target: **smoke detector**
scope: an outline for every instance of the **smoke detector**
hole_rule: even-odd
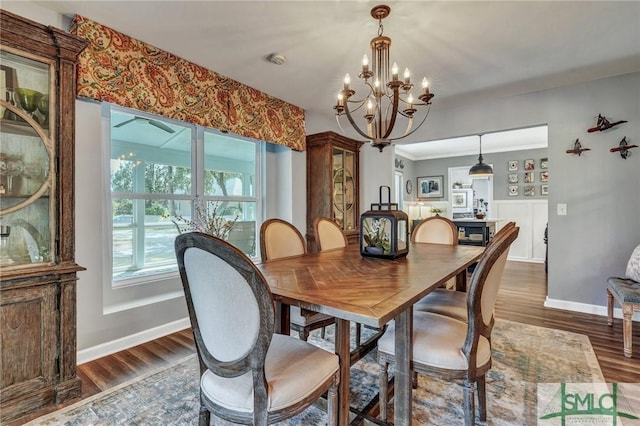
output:
[[[273,53],[267,56],[267,60],[272,63],[277,65],[281,65],[285,63],[287,58],[283,55],[278,53]]]

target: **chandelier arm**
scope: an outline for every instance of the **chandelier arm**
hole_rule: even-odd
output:
[[[358,127],[353,118],[349,110],[347,103],[345,103],[345,107],[344,110],[347,117],[349,121],[352,126],[357,132],[358,133],[366,139],[372,139],[371,136],[370,136],[365,133]]]
[[[391,119],[387,127],[386,132],[383,137],[383,139],[388,139],[389,136],[394,128],[398,110],[399,98],[398,87],[394,87],[393,90],[394,95],[393,100],[393,108],[392,112]]]
[[[429,115],[430,109],[429,107],[429,109],[423,118],[418,126],[416,127],[410,132],[402,136],[397,137],[393,138],[389,138],[390,141],[395,141],[411,135],[417,131],[422,125],[426,120],[427,116]]]
[[[413,123],[413,116],[411,116],[410,118],[409,116],[408,124],[406,129],[404,133],[401,137],[406,137],[409,133],[411,130]]]
[[[335,116],[337,124],[340,130],[343,135],[346,134],[346,133],[341,125],[339,118],[340,116],[341,115],[337,114]]]

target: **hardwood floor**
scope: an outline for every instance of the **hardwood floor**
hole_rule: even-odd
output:
[[[503,319],[578,333],[589,336],[606,381],[622,383],[640,383],[640,326],[634,324],[634,345],[633,359],[625,358],[623,354],[622,329],[621,320],[617,318],[613,327],[608,327],[606,317],[547,308],[543,306],[547,292],[544,265],[520,262],[508,262],[496,306],[496,317]],[[184,330],[150,342],[78,366],[78,374],[82,381],[82,395],[83,399],[183,358],[195,351],[191,330]],[[8,425],[15,426],[55,410],[46,410],[21,419]],[[604,282],[601,289],[605,292]]]

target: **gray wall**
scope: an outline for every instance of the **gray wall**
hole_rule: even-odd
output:
[[[594,305],[604,306],[606,302],[604,287],[608,275],[624,274],[626,263],[634,247],[640,244],[640,149],[632,150],[633,155],[624,161],[619,154],[609,152],[625,135],[630,144],[640,144],[640,72],[497,100],[485,100],[476,104],[448,109],[438,109],[435,103],[428,120],[429,132],[428,140],[439,139],[542,124],[548,124],[549,138],[548,152],[551,190],[549,196],[549,260],[548,297],[579,309]],[[594,126],[598,112],[614,120],[630,121],[606,132],[587,133],[587,129]],[[577,156],[565,153],[577,138],[592,150]],[[556,210],[558,203],[567,203],[569,215],[557,216]]]
[[[531,199],[544,199],[548,197],[540,195],[540,174],[542,170],[539,166],[540,159],[548,156],[548,149],[542,148],[510,152],[488,153],[483,153],[484,162],[491,165],[494,170],[493,182],[494,186],[493,200],[511,199],[511,200],[524,198]],[[448,168],[453,167],[470,167],[477,162],[478,155],[435,159],[415,161],[412,166],[415,187],[415,178],[423,176],[443,175],[445,188],[450,187],[452,183],[448,181]],[[534,159],[536,167],[534,171],[536,180],[531,184],[524,184],[524,172],[523,161],[527,159]],[[519,196],[508,196],[508,173],[517,173],[519,177]],[[509,172],[507,163],[511,160],[518,160],[519,168],[518,172]],[[524,185],[534,185],[536,195],[524,197]],[[444,197],[438,201],[448,200],[448,191],[444,191]]]

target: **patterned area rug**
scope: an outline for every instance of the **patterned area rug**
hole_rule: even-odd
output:
[[[587,337],[583,335],[521,324],[498,319],[493,334],[493,368],[487,375],[488,425],[537,425],[536,412],[537,383],[579,382],[583,383],[604,382],[596,357]],[[198,418],[198,368],[196,356],[192,355],[174,365],[138,378],[28,423],[39,425],[196,425]],[[413,425],[460,425],[464,423],[461,385],[420,376],[418,389],[414,390]],[[379,368],[373,352],[352,367],[351,384],[352,407],[363,408],[377,393]],[[279,424],[303,426],[326,424],[326,413],[315,405],[294,418]],[[332,351],[333,327],[328,327],[325,341],[320,339],[319,332],[313,333],[309,340]],[[212,417],[212,424],[227,426],[231,423]],[[393,399],[389,405],[392,414]]]

